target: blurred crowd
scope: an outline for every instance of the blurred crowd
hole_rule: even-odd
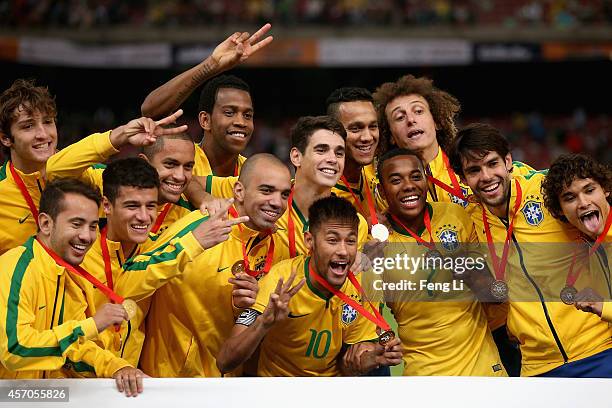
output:
[[[458,124],[459,128],[472,122],[487,122],[501,129],[514,148],[513,153],[514,159],[525,162],[537,169],[547,168],[554,159],[563,153],[586,153],[596,158],[601,162],[612,163],[612,122],[608,115],[588,115],[583,109],[576,109],[572,115],[564,116],[544,116],[538,113],[516,113],[503,117],[462,117]],[[90,113],[82,112],[65,113],[60,110],[59,123],[60,146],[66,146],[93,132],[106,130],[137,116],[137,112],[122,111],[118,113],[104,107],[98,109],[92,117]],[[247,156],[258,152],[269,152],[280,158],[288,158],[289,142],[289,130],[298,118],[275,119],[261,118],[256,120],[254,135],[246,151]],[[194,140],[200,140],[202,132],[195,118],[190,122],[186,122],[189,126],[189,130]]]
[[[608,25],[612,23],[612,0],[367,0],[135,0],[0,0],[0,25],[16,27],[68,27],[81,28],[126,25],[143,27],[201,26],[235,24],[259,24],[270,21],[282,25],[308,25],[315,24],[355,26],[402,26],[415,27],[432,24],[458,26],[477,24],[515,26],[535,25],[559,28],[586,25]]]

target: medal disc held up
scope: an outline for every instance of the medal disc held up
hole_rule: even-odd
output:
[[[245,264],[243,260],[238,260],[240,261],[235,262],[232,267],[231,270],[232,274],[235,276],[240,273],[244,273],[246,269],[245,266]]]
[[[371,229],[371,233],[372,237],[382,242],[386,241],[387,240],[389,236],[389,232],[386,226],[382,224],[374,224]]]
[[[131,299],[125,299],[122,304],[128,316],[128,320],[130,320],[135,317],[136,313],[137,313],[138,307],[135,301]]]
[[[575,301],[575,297],[577,293],[577,289],[576,289],[572,286],[567,286],[562,289],[560,293],[560,297],[563,303],[567,305],[573,305]]]
[[[384,346],[389,342],[395,338],[395,333],[391,330],[386,330],[379,335],[379,344],[383,346]]]
[[[505,301],[508,296],[509,290],[508,286],[506,282],[502,280],[496,280],[490,284],[490,292],[494,299],[498,301]]]

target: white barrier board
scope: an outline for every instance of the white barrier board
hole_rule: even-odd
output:
[[[154,407],[177,408],[189,407],[242,408],[269,408],[273,407],[294,408],[332,407],[353,408],[361,407],[380,408],[420,407],[519,408],[552,407],[556,408],[597,407],[612,407],[610,396],[612,380],[604,379],[491,378],[445,377],[403,377],[361,378],[241,378],[207,379],[145,379],[145,391],[136,398],[127,398],[116,390],[114,381],[106,379],[91,379],[39,380],[23,381],[0,380],[0,388],[69,387],[69,402],[0,402],[0,407],[68,407],[89,408]]]

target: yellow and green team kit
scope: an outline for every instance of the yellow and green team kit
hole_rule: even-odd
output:
[[[507,326],[510,333],[519,340],[522,357],[521,376],[531,376],[541,374],[567,363],[585,358],[612,347],[612,329],[595,314],[577,311],[573,305],[566,305],[560,301],[560,292],[566,284],[566,278],[572,262],[578,231],[569,224],[554,219],[544,206],[541,194],[541,184],[546,172],[534,172],[522,176],[514,176],[511,182],[511,196],[508,208],[513,210],[517,199],[516,181],[520,184],[522,196],[515,218],[504,279],[509,287],[509,304],[507,316]],[[509,220],[502,220],[485,210],[497,256],[501,256],[509,224],[512,220],[513,211],[509,211]],[[467,209],[476,228],[480,243],[487,243],[486,230],[482,214],[484,206],[471,202]],[[578,290],[581,286],[581,280],[589,275],[584,273],[575,284]]]
[[[2,361],[0,365],[0,378],[6,379],[23,378],[53,378],[79,376],[78,372],[95,372],[96,376],[110,378],[119,369],[129,366],[128,362],[101,348],[93,342],[99,335],[93,318],[85,316],[86,303],[81,290],[70,273],[63,267],[56,264],[54,260],[32,236],[23,245],[10,250],[0,257],[0,262],[3,266],[3,272],[0,276],[0,353]]]
[[[345,346],[365,341],[377,341],[376,325],[361,315],[337,296],[326,296],[315,287],[309,272],[310,257],[298,256],[275,265],[266,278],[261,281],[256,301],[252,309],[259,313],[263,313],[280,277],[286,282],[294,269],[296,273],[294,284],[302,279],[306,279],[306,284],[293,296],[289,305],[289,315],[287,319],[274,325],[266,335],[260,346],[258,369],[258,376],[341,376],[338,357]],[[358,291],[347,278],[340,291],[363,305],[366,309],[370,306],[362,300]]]
[[[118,333],[113,326],[100,333],[98,345],[123,358],[134,366],[138,365],[145,334],[145,320],[151,300],[150,295],[169,280],[181,274],[187,264],[201,254],[204,250],[192,234],[188,233],[180,237],[175,237],[166,242],[151,239],[137,246],[132,254],[124,255],[120,242],[106,240],[112,284],[107,279],[102,245],[105,243],[99,237],[88,252],[81,266],[98,280],[122,297],[136,300],[138,307],[136,314],[130,321],[124,323]],[[100,306],[110,301],[102,291],[84,277],[78,276],[74,278],[82,289],[87,305],[86,316],[94,316]],[[121,341],[116,341],[118,335]]]
[[[397,284],[407,280],[415,283],[414,290],[385,290],[385,298],[398,325],[398,332],[402,345],[404,365],[404,375],[417,376],[441,375],[446,376],[506,376],[498,351],[487,324],[487,318],[481,304],[466,286],[454,279],[450,270],[421,265],[418,269],[385,269],[381,276],[385,283]],[[426,208],[431,220],[431,236],[426,227],[416,232],[427,244],[432,240],[440,254],[446,258],[464,257],[468,244],[477,241],[473,223],[462,207],[448,203],[428,203]],[[385,251],[385,258],[407,257],[425,259],[423,255],[430,250],[425,246],[420,244],[398,223],[388,216],[392,228]],[[430,285],[427,290],[420,285],[424,282]],[[448,291],[440,290],[446,285]]]
[[[283,258],[283,253],[276,250],[278,238],[276,236],[264,235],[243,225],[237,225],[232,227],[228,240],[209,249],[190,264],[181,276],[171,281],[155,292],[147,318],[146,337],[140,363],[145,373],[157,377],[219,377],[221,374],[216,366],[216,357],[222,344],[229,336],[236,317],[242,311],[233,306],[232,299],[233,285],[227,281],[236,273],[235,264],[243,260],[243,243],[251,269],[262,273],[273,238],[275,245],[272,264]],[[171,226],[158,240],[164,240],[168,234],[179,237],[195,228],[206,219],[198,210]],[[266,277],[256,276],[264,281]]]
[[[0,168],[0,254],[22,244],[37,231],[36,221],[10,170],[10,161],[6,161]],[[58,177],[75,177],[101,187],[101,174],[104,166],[91,166],[91,153],[94,152],[99,161],[104,161],[117,152],[110,142],[110,131],[102,134],[95,134],[77,143],[77,147],[73,151],[71,162],[65,162],[62,151],[54,154],[46,163],[46,179],[51,180]],[[15,168],[15,172],[19,175],[37,208],[46,182],[45,177],[39,172],[26,174]],[[66,175],[67,167],[79,166],[77,170],[73,169]]]
[[[276,223],[277,229],[275,234],[278,238],[277,246],[278,250],[284,253],[291,254],[289,238],[291,233],[289,226],[289,218],[290,216],[294,224],[295,250],[295,255],[308,254],[304,238],[304,234],[308,229],[309,226],[308,221],[301,210],[293,200],[292,206],[286,210]],[[225,198],[229,198],[233,197],[233,187],[239,177],[224,177],[208,176],[206,179],[206,191],[216,197]],[[365,218],[360,214],[358,214],[359,219],[358,242],[360,249],[368,239],[368,224]],[[291,257],[288,255],[285,258]]]
[[[206,177],[210,175],[214,175],[211,165],[206,154],[199,144],[195,144],[195,163],[193,168],[193,172],[194,176]],[[236,176],[239,174],[242,167],[246,159],[244,156],[240,155],[238,157],[237,164],[234,175]]]

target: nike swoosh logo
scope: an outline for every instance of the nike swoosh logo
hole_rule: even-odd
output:
[[[227,267],[219,268],[218,267],[217,272],[221,272],[229,268],[229,266]]]
[[[39,310],[40,310],[46,307],[46,305],[42,305],[44,306],[39,306]]]
[[[18,220],[19,224],[23,224],[31,214],[27,214],[26,216]]]
[[[290,318],[298,318],[306,316],[309,314],[295,315],[291,312],[290,312],[288,316]]]

